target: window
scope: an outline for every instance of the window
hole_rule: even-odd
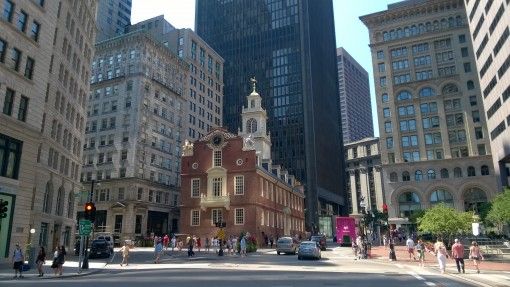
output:
[[[385,87],[386,85],[386,77],[380,77],[379,82],[381,83],[379,83],[381,87]]]
[[[380,51],[377,51],[377,59],[382,60],[380,59],[384,59],[384,53],[381,49]]]
[[[19,71],[19,67],[21,60],[21,53],[18,49],[14,48],[12,48],[11,59],[12,60],[11,67],[13,69],[16,71]]]
[[[417,170],[416,172],[415,170],[415,181],[421,181],[423,177],[422,171],[421,170]]]
[[[467,89],[469,90],[473,90],[475,87],[474,82],[472,80],[468,80],[470,81],[467,81]]]
[[[384,93],[383,95],[382,93],[381,99],[383,103],[387,103],[389,101],[389,97],[388,94]]]
[[[386,122],[384,123],[385,127],[385,132],[387,133],[391,133],[392,131],[392,123],[390,122]]]
[[[16,27],[17,25],[18,30],[25,32],[26,28],[27,19],[28,17],[27,13],[22,10],[18,13],[18,21]]]
[[[34,21],[33,21],[30,33],[30,38],[37,42],[38,40],[40,28],[40,24],[38,22]]]
[[[477,147],[478,151],[478,155],[486,155],[486,149],[484,144],[478,144]]]
[[[52,206],[53,192],[53,188],[51,183],[49,182],[47,182],[45,189],[43,200],[43,204],[42,211],[49,214],[51,213]]]
[[[397,99],[398,101],[407,100],[411,99],[412,97],[411,93],[407,91],[402,91],[397,95]]]
[[[6,91],[3,109],[3,113],[10,116],[12,113],[14,102],[15,95],[15,91],[8,88],[7,87]]]
[[[454,167],[454,178],[461,178],[462,176],[462,169],[460,167],[456,167],[455,169]]]
[[[243,195],[244,193],[244,176],[235,176],[235,195]]]
[[[461,53],[462,57],[468,57],[468,49],[467,47],[463,47],[462,49],[461,47]]]
[[[200,195],[200,179],[191,179],[191,197],[199,197]]]
[[[379,63],[378,66],[379,73],[384,73],[385,71],[385,64],[383,63]]]
[[[221,167],[222,165],[222,151],[220,150],[215,150],[213,153],[213,166],[216,167]]]
[[[244,225],[244,208],[236,208],[235,211],[235,225]]]
[[[26,61],[26,65],[24,75],[27,79],[32,79],[33,74],[34,70],[35,62],[33,58],[27,57]]]
[[[388,149],[392,149],[393,147],[393,137],[389,137],[387,138],[386,139],[386,144]]]
[[[402,181],[410,181],[410,176],[409,172],[405,171],[402,173]]]
[[[18,120],[20,120],[24,122],[26,121],[26,118],[28,110],[29,100],[27,97],[23,96],[21,96],[19,105],[18,114]]]
[[[473,166],[469,166],[467,170],[467,176],[470,177],[476,176],[476,172],[474,167]]]
[[[14,11],[14,5],[12,1],[8,0],[4,0],[4,2],[3,19],[9,22],[12,22],[12,18]]]
[[[64,192],[64,188],[61,186],[58,191],[57,195],[56,204],[56,211],[55,209],[56,215],[61,216],[63,215],[64,203],[64,199],[65,195]]]
[[[460,34],[462,35],[458,35],[459,43],[465,43],[466,41],[466,39],[465,34]]]
[[[142,215],[136,215],[135,220],[135,234],[141,234],[142,226]]]
[[[383,110],[383,114],[384,118],[389,118],[391,116],[391,112],[389,108],[384,108]]]
[[[434,90],[432,88],[428,87],[421,89],[419,93],[419,96],[422,97],[427,97],[434,96],[436,95]]]
[[[464,68],[464,72],[467,73],[471,72],[471,66],[469,62],[463,64]]]
[[[448,169],[443,168],[442,170],[441,168],[440,174],[441,178],[449,178],[449,174]]]
[[[436,174],[434,170],[430,169],[429,169],[427,173],[427,176],[429,180],[436,179]]]
[[[7,49],[7,43],[3,40],[0,37],[0,62],[3,63],[4,63],[5,59],[5,57]]]
[[[221,178],[213,178],[212,183],[213,183],[212,188],[213,196],[217,197],[222,196],[222,183],[223,179]]]
[[[489,175],[489,167],[487,165],[483,165],[482,167],[481,165],[481,175]]]
[[[20,141],[2,134],[0,134],[0,176],[14,179],[18,179],[18,175],[21,155],[22,151],[22,142]]]
[[[410,215],[417,211],[421,209],[421,205],[420,200],[417,194],[413,192],[405,192],[398,197],[399,210],[401,218],[402,217],[410,217]]]
[[[398,177],[396,172],[392,172],[391,174],[390,172],[390,182],[396,182],[398,181]]]
[[[191,210],[191,226],[199,226],[200,224],[200,210]]]
[[[443,203],[448,206],[453,208],[453,198],[450,192],[446,191],[442,189],[438,189],[438,190],[433,191],[430,197],[430,201],[431,205],[440,204],[438,203]]]

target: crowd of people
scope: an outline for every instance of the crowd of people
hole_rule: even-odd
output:
[[[19,244],[17,243],[13,252],[12,258],[12,262],[14,271],[14,279],[23,278],[24,265],[25,259],[25,255],[22,250]],[[65,262],[67,253],[64,246],[57,246],[53,254],[53,259],[51,267],[53,270],[55,276],[63,276],[63,266]],[[45,248],[41,246],[39,249],[35,262],[38,273],[38,277],[44,277],[44,266],[46,262],[46,252]]]

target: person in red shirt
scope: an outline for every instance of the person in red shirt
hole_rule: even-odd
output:
[[[459,239],[455,239],[455,243],[452,247],[452,256],[455,260],[458,271],[458,273],[461,273],[461,269],[462,269],[462,273],[465,273],[464,262],[464,246],[460,243]]]
[[[165,250],[167,250],[168,249],[169,241],[170,240],[167,234],[165,234],[165,236],[163,238],[163,245]]]

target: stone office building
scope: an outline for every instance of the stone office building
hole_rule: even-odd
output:
[[[87,191],[94,189],[91,199],[97,207],[96,230],[110,232],[123,239],[132,239],[154,233],[159,235],[177,230],[180,176],[179,177],[185,103],[184,94],[187,88],[187,81],[189,70],[188,64],[181,60],[161,43],[154,40],[145,31],[135,31],[96,44],[96,53],[92,65],[91,90],[87,111],[88,117],[84,144],[82,180]]]
[[[226,222],[225,234],[238,236],[243,230],[257,236],[258,242],[263,242],[264,235],[278,237],[276,236],[304,234],[304,193],[298,181],[280,166],[272,164],[270,149],[271,141],[266,129],[266,112],[261,105],[261,97],[254,89],[248,97],[248,107],[243,107],[242,118],[243,127],[238,136],[220,128],[213,129],[210,133],[193,143],[187,142],[183,148],[182,167],[182,184],[181,195],[182,201],[180,227],[181,232],[195,235],[203,238],[216,236],[218,229],[215,225],[216,222]]]
[[[442,202],[459,210],[477,211],[481,203],[489,201],[497,192],[497,182],[490,153],[490,142],[484,112],[483,99],[475,66],[475,53],[471,44],[467,18],[463,0],[440,0],[420,1],[416,0],[401,2],[389,5],[387,10],[360,17],[369,30],[377,98],[378,114],[381,143],[381,154],[384,190],[389,208],[390,223],[407,224],[409,216],[418,209],[425,209]]]
[[[75,195],[80,191],[81,147],[84,137],[86,103],[89,90],[90,64],[94,52],[96,1],[29,1],[5,0],[0,2],[1,19],[0,26],[0,199],[8,202],[8,217],[1,219],[0,244],[0,261],[8,257],[16,242],[25,247],[29,242],[34,246],[43,246],[50,250],[58,245],[73,246],[75,222]]]

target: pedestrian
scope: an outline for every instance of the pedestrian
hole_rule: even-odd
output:
[[[205,251],[208,252],[210,251],[210,245],[211,243],[209,237],[206,237],[205,242]]]
[[[484,260],[483,254],[482,254],[477,242],[475,241],[473,241],[471,247],[470,246],[469,258],[472,260],[475,267],[477,271],[477,273],[480,273],[479,266],[479,264],[480,260]]]
[[[419,259],[419,265],[422,267],[424,267],[425,255],[425,249],[426,249],[424,244],[422,240],[420,239],[419,239],[415,247],[416,250],[418,254]]]
[[[128,260],[130,251],[130,247],[129,246],[125,241],[123,247],[118,251],[121,252],[123,258],[121,264],[120,262],[120,266],[123,266],[125,264],[127,267],[128,265]]]
[[[18,278],[18,271],[19,273],[19,278],[23,278],[22,272],[23,270],[24,256],[19,244],[20,243],[16,243],[12,258],[13,267],[15,274],[13,278],[15,279]]]
[[[389,244],[389,261],[395,261],[397,260],[396,257],[395,247],[393,243],[391,241]]]
[[[441,274],[444,274],[445,272],[446,264],[446,260],[448,256],[446,248],[443,242],[439,239],[438,239],[434,246],[434,251],[438,261],[440,272],[441,270]]]
[[[174,235],[171,240],[171,245],[172,251],[173,253],[175,246],[176,248],[176,239],[175,235]]]
[[[158,240],[155,247],[155,259],[154,263],[157,264],[161,263],[160,262],[160,260],[161,254],[163,250],[163,246],[161,240]]]
[[[356,243],[356,241],[352,241],[352,244],[351,245],[354,256],[354,260],[357,260],[358,258],[358,247]]]
[[[65,262],[66,255],[66,251],[64,246],[62,245],[59,250],[57,257],[57,268],[59,276],[62,276],[63,272],[63,266]]]
[[[269,239],[267,235],[268,234],[264,234],[264,238],[265,246],[268,247],[269,245]]]
[[[41,246],[36,260],[37,269],[39,274],[38,277],[42,277],[44,275],[43,268],[43,267],[45,263],[46,255],[44,247]]]
[[[54,272],[54,276],[57,276],[58,272],[58,262],[59,246],[55,247],[55,250],[53,254],[53,259],[51,267],[52,268]]]
[[[410,261],[412,256],[415,261],[416,259],[414,251],[415,245],[415,244],[410,235],[406,241],[406,244],[409,256],[409,259]]]
[[[359,234],[356,239],[356,243],[358,259],[361,259],[363,254],[363,249],[362,251],[363,245],[363,241],[361,236]]]
[[[193,257],[194,255],[193,246],[194,248],[194,242],[193,237],[187,237],[189,238],[188,243],[188,257]]]
[[[388,247],[388,239],[387,235],[383,235],[383,244],[385,249],[389,248]]]
[[[163,238],[163,245],[165,250],[168,250],[168,247],[170,239],[168,235],[166,233]]]
[[[230,255],[234,255],[234,251],[233,240],[232,236],[229,236],[228,241],[227,239],[228,254]]]
[[[275,237],[271,236],[270,241],[270,247],[272,250],[274,242],[274,238]]]
[[[455,260],[458,272],[460,274],[462,269],[462,273],[465,273],[464,254],[464,246],[460,243],[459,239],[455,239],[454,241],[455,243],[453,244],[451,252],[452,252],[452,256]]]
[[[200,252],[201,248],[202,244],[201,246],[201,238],[199,237],[197,237],[196,241],[197,251]]]
[[[214,237],[212,240],[212,244],[214,253],[216,253],[217,255],[218,249],[217,251],[218,242],[217,237]]]
[[[246,257],[247,253],[246,255],[247,244],[246,240],[246,236],[242,236],[241,240],[240,241],[240,255]]]

